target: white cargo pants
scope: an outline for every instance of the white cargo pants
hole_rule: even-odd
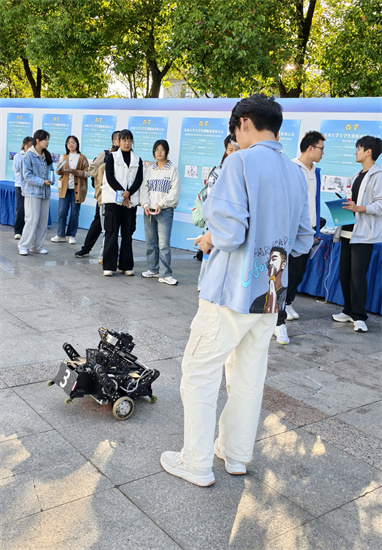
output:
[[[182,461],[193,468],[212,468],[214,453],[214,439],[216,423],[216,406],[222,375],[222,369],[225,362],[228,399],[219,421],[219,447],[222,452],[237,461],[246,462],[251,461],[260,412],[267,365],[269,343],[276,325],[277,314],[242,314],[225,307],[213,304],[201,299],[198,311],[191,325],[191,333],[185,351],[182,364],[181,394],[184,408],[184,446],[182,450]]]

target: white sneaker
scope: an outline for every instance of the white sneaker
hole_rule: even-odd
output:
[[[14,237],[15,240],[20,240],[21,236],[21,234],[15,234]]]
[[[145,278],[158,278],[160,277],[159,273],[151,271],[152,270],[148,270],[146,271],[141,273],[141,276]]]
[[[122,269],[121,273],[127,276],[134,276],[135,274],[133,270],[127,270],[123,271]]]
[[[70,244],[76,244],[76,239],[74,237],[70,236],[69,235],[68,242]]]
[[[344,323],[345,322],[354,322],[352,318],[348,315],[341,312],[341,313],[332,315],[332,319],[335,321]]]
[[[165,283],[169,285],[177,285],[178,283],[178,282],[175,278],[170,275],[165,277],[160,277],[158,278],[158,282]]]
[[[180,452],[174,452],[169,451],[162,453],[160,460],[163,469],[174,476],[179,477],[198,486],[204,487],[209,486],[215,483],[215,477],[211,469],[207,468],[202,468],[198,469],[190,467],[184,464],[180,456]]]
[[[354,321],[354,331],[359,332],[367,332],[368,330],[368,328],[365,322],[361,320],[356,320],[358,321]]]
[[[55,237],[51,238],[51,242],[57,243],[62,242],[66,242],[66,237],[60,237],[56,235]]]
[[[218,440],[215,440],[214,448],[214,452],[217,457],[225,461],[225,468],[227,472],[232,475],[243,475],[247,473],[246,467],[244,462],[237,461],[228,457],[219,449],[218,444]]]
[[[114,273],[112,272],[114,271],[108,270],[104,270],[103,273],[104,276],[112,277]]]
[[[276,341],[277,343],[282,345],[286,345],[290,343],[290,340],[287,333],[287,329],[285,324],[283,324],[279,326],[276,326],[274,332],[274,336],[276,336]]]
[[[47,254],[48,252],[49,251],[43,248],[38,250],[30,249],[29,251],[30,253],[39,254]]]
[[[24,248],[20,248],[19,250],[19,254],[25,256],[29,255],[28,254],[28,250]]]
[[[285,319],[289,321],[292,320],[299,319],[299,315],[294,309],[291,303],[290,305],[286,305],[285,308],[287,315],[287,319]]]

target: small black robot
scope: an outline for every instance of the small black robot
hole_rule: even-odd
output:
[[[99,328],[100,341],[97,349],[86,349],[86,357],[82,357],[68,342],[62,346],[70,360],[62,363],[55,378],[47,382],[48,387],[56,384],[63,389],[69,397],[65,400],[65,404],[71,404],[73,398],[82,397],[89,394],[101,405],[111,404],[114,417],[119,420],[125,420],[133,414],[134,408],[134,400],[141,396],[148,396],[154,404],[157,399],[152,392],[152,383],[161,375],[157,369],[150,369],[138,361],[137,357],[131,353],[134,347],[133,338],[129,333],[117,332],[103,328]]]

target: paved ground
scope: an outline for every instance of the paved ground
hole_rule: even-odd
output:
[[[182,408],[179,393],[181,356],[188,337],[190,322],[197,308],[196,280],[200,265],[189,252],[173,250],[173,267],[180,284],[174,288],[138,276],[146,268],[143,243],[135,242],[136,277],[103,278],[96,254],[82,260],[74,258],[75,245],[47,243],[48,256],[19,256],[11,227],[0,226],[1,322],[0,413],[0,547],[9,550],[112,550],[116,549],[165,550],[301,550],[382,549],[382,375],[382,324],[380,316],[370,315],[368,334],[354,333],[351,325],[331,322],[331,314],[341,308],[307,296],[298,296],[295,303],[302,319],[288,324],[292,344],[281,347],[272,340],[262,414],[253,458],[246,476],[229,476],[217,458],[214,466],[216,484],[209,488],[199,488],[165,473],[159,463],[160,452],[182,448]],[[71,406],[64,405],[66,394],[57,386],[48,388],[45,381],[53,377],[65,356],[61,345],[67,340],[82,352],[98,343],[98,326],[131,332],[136,343],[135,351],[141,361],[160,370],[161,376],[153,386],[159,401],[152,405],[146,397],[137,401],[134,415],[122,423],[113,418],[109,406],[100,407],[91,397],[74,400]],[[224,404],[225,390],[222,383],[218,409]],[[78,242],[82,243],[86,232],[79,231]],[[48,239],[55,234],[53,227],[48,233]]]

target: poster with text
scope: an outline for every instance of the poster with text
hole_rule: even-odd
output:
[[[178,167],[181,179],[181,195],[177,211],[190,213],[194,205],[196,197],[203,185],[213,167],[220,164],[224,151],[224,140],[228,133],[228,119],[222,118],[192,118],[187,117],[182,119],[181,140]]]
[[[133,148],[135,153],[141,158],[143,162],[151,162],[154,160],[153,155],[153,146],[156,141],[160,139],[166,140],[167,136],[167,117],[151,117],[131,116],[129,119],[128,129],[132,132],[134,139],[134,143]]]
[[[355,162],[356,141],[363,136],[367,135],[382,138],[382,121],[354,120],[322,120],[320,131],[325,136],[326,140],[324,144],[325,148],[325,153],[319,165],[321,169],[321,173],[330,176],[340,176],[349,177],[358,171],[363,167]]]
[[[66,138],[71,134],[72,114],[43,114],[42,123],[42,128],[50,134],[49,151],[52,155],[53,163],[57,164],[60,156],[66,152],[65,147]]]
[[[298,148],[299,144],[298,140],[300,128],[300,120],[284,119],[282,125],[280,129],[280,142],[282,145],[285,152],[290,159],[292,159],[298,156],[299,149]]]
[[[13,159],[16,153],[17,153],[21,150],[23,139],[28,136],[33,136],[33,114],[29,113],[7,113],[7,131],[6,160],[5,178],[8,180],[14,180],[15,175],[12,166]]]
[[[102,151],[111,147],[111,135],[116,129],[116,116],[106,115],[83,115],[82,122],[81,153],[85,155],[90,163]]]
[[[362,169],[362,165],[355,162],[356,143],[358,139],[365,135],[370,135],[381,138],[382,136],[382,122],[363,120],[322,120],[320,130],[327,140],[324,143],[325,149],[325,153],[322,159],[318,165],[321,169],[321,178],[323,182],[321,196],[321,216],[327,220],[327,227],[333,227],[332,218],[325,203],[334,199],[334,193],[337,192],[343,196],[345,190],[345,186],[344,182],[351,176]],[[343,190],[336,189],[340,184],[341,178]],[[380,164],[381,157],[377,160]]]

